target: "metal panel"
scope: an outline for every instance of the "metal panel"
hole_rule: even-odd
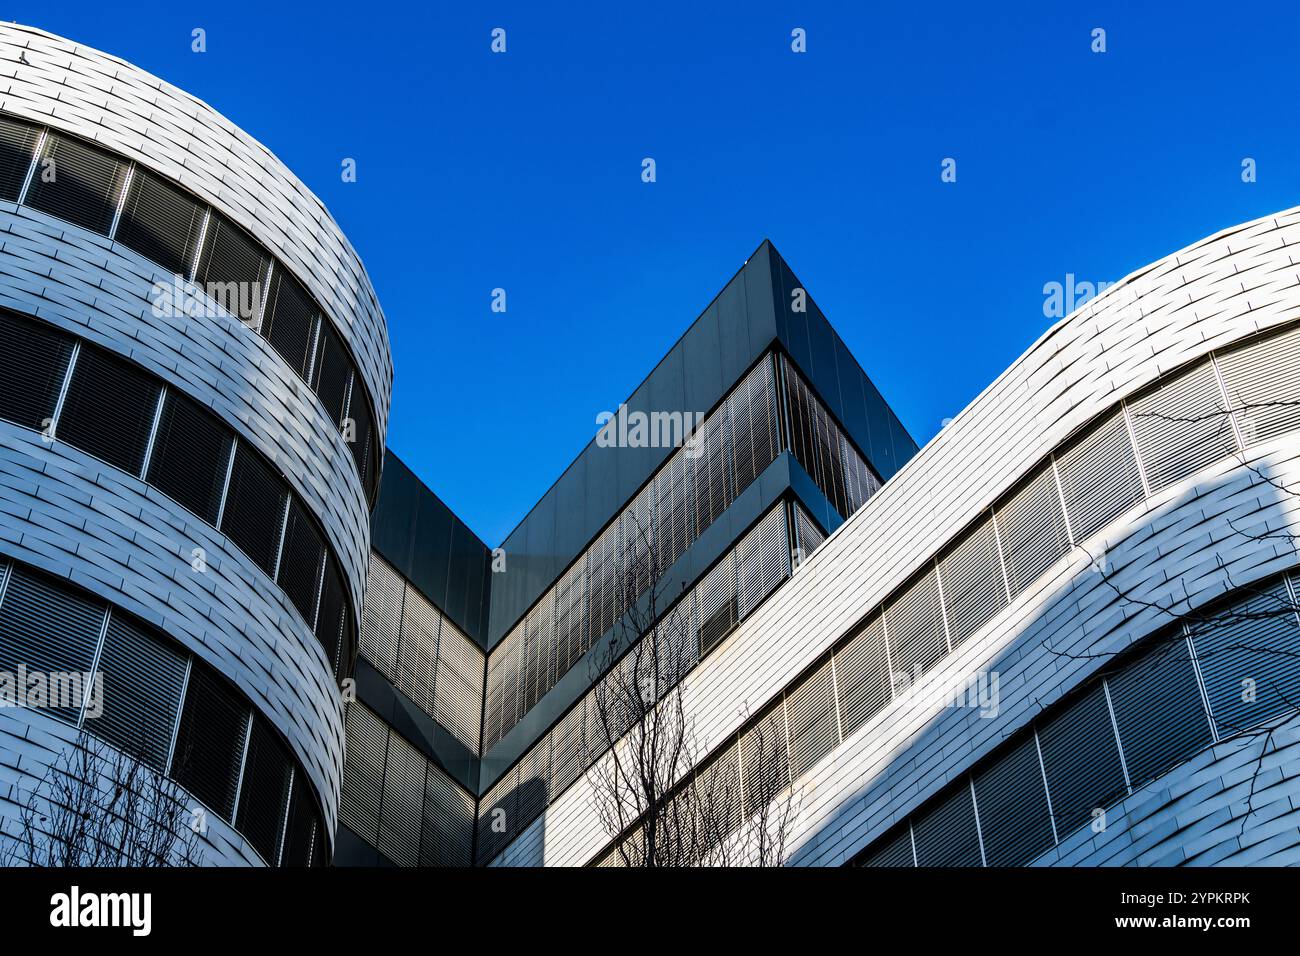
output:
[[[403,600],[406,585],[403,579],[381,557],[372,554],[363,608],[362,627],[359,641],[360,653],[380,672],[391,680],[396,680],[398,647],[400,638]]]

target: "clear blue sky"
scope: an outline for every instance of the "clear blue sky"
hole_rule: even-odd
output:
[[[1216,229],[1300,203],[1297,11],[1294,3],[1058,3],[968,4],[764,3],[538,4],[314,4],[297,12],[275,3],[70,3],[13,3],[7,15],[119,55],[204,99],[277,153],[327,204],[365,261],[389,320],[397,374],[389,443],[488,544],[499,543],[595,432],[594,416],[626,397],[765,236],[776,244],[919,442],[927,441],[1044,331],[1043,284],[1066,277],[1109,282]],[[191,28],[207,29],[208,53],[190,52]],[[506,28],[508,53],[492,55],[489,32]],[[489,311],[492,288],[507,289],[508,313]],[[1107,53],[1089,52],[1093,27],[1107,29]],[[790,30],[807,30],[808,53],[790,52]],[[942,158],[957,159],[957,183],[940,183]],[[640,161],[655,157],[659,181],[642,184]],[[358,182],[341,182],[342,158],[358,160]],[[1242,158],[1257,160],[1258,182],[1241,182]]]

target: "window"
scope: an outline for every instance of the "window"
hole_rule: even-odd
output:
[[[369,406],[362,393],[363,389],[357,387],[354,383],[349,409],[349,417],[352,421],[354,430],[350,447],[362,485],[368,488],[370,484],[373,448],[372,449],[373,423]]]
[[[270,259],[266,251],[245,232],[225,217],[214,211],[210,217],[203,248],[195,278],[213,300],[232,316],[246,323],[256,323],[260,317]]]
[[[64,136],[50,134],[25,198],[26,204],[81,227],[106,235],[110,232],[128,166],[126,162],[100,149]]]
[[[249,709],[219,677],[196,660],[192,665],[173,757],[172,774],[176,781],[227,822],[232,821],[250,715]]]
[[[362,626],[359,652],[381,673],[395,683],[397,672],[397,661],[405,586],[404,580],[383,559],[372,553],[368,573],[367,585],[362,610]]]
[[[1300,427],[1300,327],[1229,352],[1218,359],[1227,395],[1243,442],[1248,446],[1255,445]]]
[[[910,824],[904,823],[901,827],[897,827],[883,838],[867,847],[861,855],[853,861],[855,866],[868,867],[915,867]]]
[[[700,652],[703,657],[723,640],[738,621],[733,554],[727,554],[703,579],[695,590],[699,603],[700,637]]]
[[[72,672],[84,674],[91,671],[107,608],[99,602],[70,593],[50,579],[22,568],[12,567],[0,604],[0,670],[15,675],[21,666],[32,672]],[[79,719],[81,708],[79,701],[71,706],[50,707],[50,713],[74,724]],[[46,700],[45,705],[53,705],[56,700]]]
[[[1192,628],[1192,639],[1212,712],[1221,737],[1230,736],[1292,709],[1300,698],[1300,629],[1285,581],[1264,588],[1239,605]]]
[[[982,521],[967,532],[947,555],[941,559],[940,574],[952,645],[956,648],[1007,606],[1007,596],[996,537],[990,515],[986,513]]]
[[[891,681],[882,617],[878,612],[852,639],[835,653],[836,676],[840,698],[842,729],[845,739],[887,705],[892,700]]]
[[[1061,487],[1075,540],[1084,541],[1144,498],[1144,491],[1122,409],[1089,431],[1085,437],[1056,458]]]
[[[377,845],[380,813],[388,738],[388,727],[371,711],[362,704],[354,702],[347,705],[345,719],[346,755],[344,763],[339,812],[340,822],[372,845]]]
[[[419,844],[423,822],[423,807],[427,761],[401,736],[390,731],[388,737],[388,747],[383,778],[383,797],[378,833],[377,848],[396,864],[413,867],[418,862]]]
[[[1224,408],[1213,367],[1207,360],[1191,370],[1174,377],[1146,396],[1130,405],[1129,412],[1141,458],[1152,492],[1175,483],[1235,451],[1236,446],[1230,417]]]
[[[424,818],[420,846],[420,864],[426,866],[468,866],[471,862],[471,845],[474,826],[474,801],[471,795],[458,786],[435,766],[430,764],[427,771],[424,804]]]
[[[989,766],[974,773],[973,783],[982,839],[988,867],[1023,866],[1054,845],[1052,824],[1035,737],[1031,733],[1025,734]]]
[[[931,668],[948,652],[935,570],[931,569],[915,580],[901,594],[890,601],[885,608],[886,630],[894,672],[899,680],[914,681]]]
[[[303,773],[295,772],[281,856],[280,865],[297,867],[317,865],[322,856],[325,838],[316,809]]]
[[[1120,673],[1108,680],[1111,701],[1131,786],[1140,786],[1211,742],[1210,729],[1191,661],[1188,643],[1180,634],[1175,634],[1124,667]]]
[[[912,824],[917,866],[922,867],[980,867],[983,862],[970,786],[967,777],[963,776],[951,786],[946,796],[917,815]]]
[[[444,618],[442,622],[438,653],[433,716],[472,752],[478,753],[480,719],[483,687],[483,653],[473,642]]]
[[[161,392],[159,385],[136,366],[97,348],[83,344],[80,349],[57,426],[57,437],[133,475],[140,475]]]
[[[28,428],[43,430],[54,413],[73,347],[73,339],[43,323],[35,323],[8,312],[0,311],[0,417]]]
[[[40,136],[40,130],[30,125],[0,117],[0,199],[11,202],[17,202],[31,165],[36,144]]]
[[[337,425],[341,424],[353,375],[350,361],[339,337],[330,321],[322,321],[320,327],[318,350],[312,370],[312,385],[331,420]]]
[[[828,658],[816,671],[802,681],[786,698],[787,719],[789,723],[791,776],[797,778],[828,754],[840,742],[836,712],[831,662]]]
[[[317,602],[321,585],[322,566],[325,550],[321,538],[300,503],[295,498],[290,503],[279,570],[278,582],[310,628],[315,629]]]
[[[1068,551],[1069,544],[1060,499],[1050,462],[1027,481],[1013,497],[997,508],[997,525],[1002,544],[1002,551],[1012,594],[1019,595]]]
[[[318,313],[314,302],[305,289],[282,268],[277,268],[271,282],[262,332],[277,351],[302,379],[307,380],[315,344]]]
[[[1058,837],[1062,839],[1094,818],[1094,812],[1107,807],[1126,792],[1124,776],[1103,686],[1096,685],[1039,728],[1038,737]]]
[[[743,782],[746,814],[752,815],[775,799],[790,782],[784,706],[778,698],[741,738],[742,783]]]
[[[283,482],[256,452],[251,451],[243,442],[237,442],[220,529],[250,558],[269,575],[274,574],[277,555],[284,526],[288,495]]]
[[[772,509],[734,548],[737,580],[737,619],[747,617],[790,573],[789,559],[790,551],[784,509]]]
[[[322,582],[320,604],[315,627],[315,632],[336,675],[341,676],[342,655],[344,651],[344,636],[348,631],[348,621],[349,607],[344,584],[333,553],[327,550],[325,556],[325,567]]]
[[[441,615],[415,588],[408,586],[403,603],[401,640],[398,656],[398,670],[395,685],[423,711],[431,715],[434,710],[434,693]]]
[[[275,733],[261,717],[255,714],[252,721],[239,796],[239,805],[236,826],[269,865],[277,865],[280,855],[282,834],[290,798],[293,769],[288,752]]]
[[[187,670],[187,657],[114,610],[109,621],[99,668],[103,675],[103,714],[86,725],[97,735],[160,771],[165,770]]]
[[[207,208],[191,196],[161,177],[137,166],[134,171],[115,236],[116,240],[158,264],[167,272],[187,277],[194,258]]]
[[[227,428],[190,399],[175,391],[169,391],[164,399],[146,480],[211,525],[216,525],[229,464],[233,439]]]

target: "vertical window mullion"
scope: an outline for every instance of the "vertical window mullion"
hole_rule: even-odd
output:
[[[178,707],[169,742],[167,756],[164,766],[165,772],[168,776],[172,776],[174,754],[184,711],[189,682],[193,666],[193,656],[191,655],[186,658],[185,672],[182,679]]]
[[[253,722],[253,712],[250,708],[245,715],[245,730],[244,739],[231,814],[231,822],[238,820],[241,800],[243,795],[243,786],[246,769],[247,758],[251,742],[251,734]]]
[[[1127,791],[1130,795],[1133,791],[1122,742],[1119,733],[1109,687],[1109,680],[1102,680],[1102,686],[1112,729],[1116,742]]]
[[[162,385],[159,390],[159,394],[139,475],[142,481],[146,478],[154,449],[162,412],[169,390],[166,385]]]
[[[52,441],[57,435],[57,426],[62,413],[70,383],[75,370],[81,347],[81,343],[79,339],[74,342],[68,364],[50,420],[48,434]]]
[[[203,218],[194,248],[193,257],[193,262],[189,264],[186,276],[189,281],[194,281],[197,277],[197,272],[200,264],[212,214],[212,209],[209,205],[205,209]]]
[[[1041,777],[1043,782],[1053,836],[1054,845],[1060,844],[1051,798],[1041,748],[1036,725],[1032,729]]]
[[[1202,703],[1209,723],[1212,740],[1216,743],[1220,740],[1210,700],[1190,628],[1184,623],[1182,627],[1183,636],[1189,653]]]
[[[942,576],[938,559],[936,558],[933,563],[938,595],[938,599],[944,631],[947,650],[948,655],[953,652],[953,647],[944,594]]]
[[[1078,543],[1073,530],[1064,494],[1055,452],[1049,458],[1049,464],[1053,473],[1054,481],[1063,515],[1068,540],[1071,546]]]
[[[999,560],[999,566],[1001,570],[1006,595],[1009,605],[1014,599],[1010,586],[1009,579],[996,509],[990,509],[990,519],[994,533],[995,545]]]
[[[230,451],[215,525],[217,529],[221,528],[230,488],[236,452],[240,441],[237,437],[232,437]]]
[[[977,834],[977,838],[980,849],[982,866],[988,867],[987,859],[982,832],[982,828],[979,817],[978,803],[974,786],[973,785],[973,775],[967,774],[968,785],[972,801],[974,815]]]
[[[1247,445],[1241,432],[1236,415],[1233,411],[1226,385],[1219,363],[1217,353],[1211,353],[1209,357],[1210,364],[1223,402],[1224,413],[1227,417],[1240,453],[1245,457],[1247,450]]]
[[[1124,420],[1127,434],[1130,442],[1137,468],[1143,487],[1145,498],[1149,498],[1151,494],[1151,487],[1136,437],[1128,401],[1126,400],[1121,403],[1121,410]]]
[[[83,688],[81,707],[80,707],[76,724],[79,728],[84,726],[85,712],[88,702],[88,696],[93,690],[96,677],[104,646],[106,634],[112,613],[112,606],[110,605],[106,608],[89,670],[90,678],[89,684]]]
[[[49,135],[49,131],[47,127],[41,131],[34,148],[31,161],[17,200],[19,204],[25,203],[36,170],[41,160]]]
[[[273,572],[271,576],[273,581],[278,581],[280,568],[283,557],[283,550],[286,542],[288,518],[293,499],[292,494],[286,494],[281,516],[279,540],[276,550],[276,555]]]
[[[110,241],[115,238],[125,206],[136,168],[135,162],[129,162],[123,178],[120,194],[115,205],[115,210],[108,234]]]

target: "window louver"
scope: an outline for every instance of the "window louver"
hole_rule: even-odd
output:
[[[250,731],[235,826],[270,865],[275,866],[280,856],[282,833],[288,809],[293,775],[291,760],[284,746],[261,717],[254,715]]]
[[[913,820],[912,827],[917,865],[921,867],[980,867],[983,861],[981,853],[974,806],[967,777],[963,776],[952,786],[948,795],[935,805],[924,811]]]
[[[397,662],[405,584],[401,576],[381,558],[372,553],[368,573],[367,585],[363,604],[362,629],[360,640],[360,653],[383,675],[395,682],[397,675]]]
[[[260,457],[241,442],[237,445],[220,529],[269,575],[275,573],[275,564],[285,520],[288,496],[281,480]]]
[[[868,852],[854,861],[854,866],[894,868],[915,866],[911,830],[909,824],[905,823],[870,847]]]
[[[431,715],[434,711],[435,681],[441,616],[429,601],[413,587],[408,586],[403,600],[401,641],[399,647],[396,686],[422,710]]]
[[[444,618],[441,623],[436,676],[433,717],[472,752],[478,753],[480,721],[482,704],[483,652],[468,638]]]
[[[11,313],[0,311],[0,417],[27,428],[43,430],[54,412],[73,348],[73,339],[42,323],[34,323]]]
[[[245,231],[214,210],[210,217],[195,278],[213,300],[232,316],[246,323],[254,323],[260,318],[270,257]]]
[[[105,605],[73,594],[45,577],[13,566],[0,606],[0,670],[15,675],[21,666],[32,672],[72,672],[85,674],[91,671],[106,613]],[[81,709],[81,701],[69,702],[72,706],[50,707],[49,712],[66,721],[77,722]],[[57,701],[46,700],[48,706]]]
[[[842,729],[845,739],[891,702],[891,677],[885,641],[883,618],[877,613],[853,639],[835,654],[836,677],[840,696]]]
[[[41,133],[38,128],[5,118],[0,118],[0,199],[11,202],[17,202],[31,165],[36,144]]]
[[[796,505],[794,509],[795,515],[796,543],[801,561],[807,559],[821,544],[825,540],[825,536],[814,522],[800,506]]]
[[[1211,742],[1211,733],[1186,641],[1180,637],[1163,643],[1127,665],[1122,672],[1108,680],[1111,702],[1131,784],[1135,789]]]
[[[693,450],[696,456],[693,460],[694,519],[697,536],[702,534],[721,514],[732,501],[730,482],[728,478],[728,455],[723,432],[726,415],[724,406],[710,416],[699,428]]]
[[[111,228],[127,168],[125,162],[107,152],[66,137],[50,134],[25,198],[27,205],[84,228],[106,235]]]
[[[428,765],[424,805],[423,830],[420,847],[420,864],[426,866],[468,866],[471,862],[471,846],[474,827],[474,804],[472,796],[458,786],[435,766]]]
[[[666,567],[670,567],[686,550],[691,542],[687,501],[687,463],[686,448],[677,451],[656,478],[657,499],[656,514],[656,529],[660,556]]]
[[[1141,459],[1152,491],[1156,491],[1181,480],[1209,464],[1234,452],[1236,447],[1229,415],[1224,410],[1214,371],[1210,363],[1206,362],[1172,379],[1150,394],[1129,406],[1130,415]]]
[[[280,865],[288,867],[304,867],[312,864],[313,842],[323,842],[324,836],[319,825],[317,812],[302,773],[295,773],[281,856]]]
[[[829,659],[812,674],[803,680],[797,688],[787,696],[786,704],[789,727],[789,743],[792,777],[797,778],[828,754],[840,743],[831,664]]]
[[[521,830],[544,810],[548,801],[548,782],[550,770],[550,752],[549,737],[544,737],[529,750],[519,764],[519,775],[517,804],[518,826]]]
[[[1243,441],[1250,447],[1300,427],[1300,327],[1278,336],[1272,337],[1222,355],[1218,360],[1230,406]]]
[[[746,616],[789,575],[789,546],[784,513],[780,508],[770,512],[741,541],[735,549],[736,572],[738,585],[737,604],[738,619]]]
[[[508,844],[519,831],[519,819],[517,811],[519,774],[517,765],[500,779],[480,801],[477,835],[478,859],[488,861]]]
[[[947,653],[947,647],[936,573],[931,569],[906,588],[901,595],[886,604],[884,613],[891,659],[895,673],[913,682]]]
[[[557,795],[578,779],[583,770],[583,748],[584,702],[580,701],[556,726],[551,734],[552,765],[551,792]]]
[[[341,340],[330,321],[322,321],[320,327],[318,349],[312,372],[312,385],[332,421],[338,424],[343,420],[349,389],[353,375],[351,365]]]
[[[997,523],[1012,594],[1019,595],[1057,560],[1068,551],[1069,543],[1055,477],[1049,463],[1047,467],[1041,468],[1012,498],[997,509]]]
[[[1122,410],[1098,425],[1085,438],[1056,458],[1062,491],[1070,518],[1074,539],[1078,542],[1084,541],[1144,498],[1144,491]]]
[[[741,738],[741,768],[746,814],[750,816],[769,803],[790,783],[785,714],[782,703],[779,699],[775,705],[770,707]]]
[[[187,663],[186,657],[115,612],[110,618],[98,668],[103,674],[103,713],[93,720],[87,719],[87,726],[96,734],[160,771],[165,769],[175,721],[180,707]]]
[[[121,243],[160,265],[167,272],[188,277],[190,265],[195,257],[206,208],[187,193],[138,165],[134,171],[115,237]]]
[[[973,779],[982,838],[988,867],[1019,866],[1027,864],[1054,844],[1052,824],[1035,737],[1030,732],[994,764],[974,774]]]
[[[423,825],[423,813],[426,761],[411,745],[397,734],[390,732],[383,784],[382,809],[379,824],[377,848],[394,862],[403,866],[415,866],[418,862],[419,842]]]
[[[1094,811],[1106,808],[1125,793],[1126,788],[1117,745],[1103,688],[1099,685],[1084,694],[1064,711],[1039,727],[1038,736],[1058,837],[1063,840],[1069,834],[1092,820]]]
[[[956,648],[1007,606],[1007,596],[994,528],[990,516],[986,514],[985,518],[967,533],[952,551],[940,561],[940,574],[952,645]]]
[[[314,302],[304,288],[284,270],[276,268],[268,294],[262,331],[275,349],[302,379],[307,380],[315,344],[318,313]]]
[[[733,736],[730,743],[715,756],[710,759],[700,772],[697,794],[701,805],[701,820],[705,829],[701,836],[704,843],[714,843],[720,838],[735,831],[740,827],[742,819],[742,800],[739,755],[739,748]]]
[[[777,447],[775,400],[775,392],[770,358],[765,357],[732,394],[729,400],[729,414],[734,437],[734,453],[735,496],[739,496],[775,458]]]
[[[169,391],[164,399],[146,480],[208,523],[216,525],[233,439],[228,429],[190,399],[175,391]]]
[[[732,555],[728,554],[706,576],[696,588],[699,603],[700,637],[700,652],[703,657],[728,634],[737,621],[737,599]]]
[[[349,611],[344,582],[333,554],[327,550],[325,557],[325,565],[321,589],[320,606],[316,617],[315,633],[322,646],[335,674],[339,676],[342,663],[343,637],[347,627],[347,619]]]
[[[322,565],[325,552],[321,538],[302,507],[296,499],[290,503],[278,576],[278,583],[299,611],[310,628],[315,626],[317,603],[321,583]]]
[[[1264,590],[1227,613],[1192,627],[1192,641],[1220,738],[1233,735],[1280,714],[1292,711],[1300,697],[1300,628],[1284,581]]]
[[[378,845],[379,818],[383,791],[384,771],[389,732],[388,727],[374,713],[360,703],[353,702],[347,705],[345,734],[347,749],[344,765],[339,815],[341,822],[372,845]]]
[[[218,677],[196,661],[192,665],[172,762],[172,777],[228,823],[232,818],[251,712]]]
[[[83,344],[80,350],[57,426],[57,437],[135,476],[139,476],[157,408],[160,387],[136,367],[99,349]]]
[[[368,403],[362,394],[362,390],[354,386],[349,407],[349,415],[354,425],[354,439],[349,446],[362,484],[368,487],[372,465],[372,445],[373,423]]]

